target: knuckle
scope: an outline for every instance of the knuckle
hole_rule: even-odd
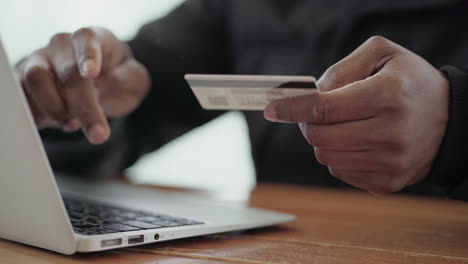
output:
[[[312,109],[313,113],[312,114],[313,120],[319,123],[328,123],[330,120],[330,108],[329,108],[327,99],[324,98],[326,97],[321,97],[318,103],[313,106]]]
[[[49,74],[49,72],[47,68],[43,66],[39,65],[33,65],[26,68],[24,74],[24,80],[28,85],[29,83],[28,88],[35,88],[38,86],[45,76]]]
[[[367,44],[374,48],[379,49],[385,49],[391,46],[391,41],[384,37],[382,36],[376,35],[371,37],[367,40]]]
[[[81,28],[73,33],[71,37],[72,39],[83,38],[91,38],[95,36],[95,33],[93,29],[92,28],[84,27],[85,28]]]
[[[377,64],[376,69],[379,69],[382,65],[384,63],[388,61],[396,55],[400,49],[398,45],[384,37],[380,36],[373,36],[367,40],[364,45],[368,50],[369,52],[373,53],[376,57],[380,58],[380,63]]]
[[[59,78],[61,83],[64,84],[69,84],[77,81],[77,80],[81,79],[81,76],[77,65],[75,61],[71,61],[64,65],[63,65],[58,74],[58,78]],[[69,89],[69,86],[65,86],[65,88],[68,87]]]
[[[49,46],[53,46],[57,45],[62,46],[67,45],[70,41],[70,33],[58,33],[53,36],[50,41]]]

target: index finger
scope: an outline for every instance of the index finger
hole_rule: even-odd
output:
[[[302,123],[327,124],[367,119],[373,117],[376,113],[378,101],[376,99],[376,92],[380,89],[370,89],[374,86],[379,85],[378,77],[370,77],[370,78],[347,85],[342,88],[326,92],[315,92],[308,95],[288,98],[272,102],[266,108],[264,112],[265,118],[273,122],[292,123]]]
[[[72,44],[77,63],[81,74],[84,78],[92,79],[95,78],[100,74],[102,66],[102,60],[103,58],[101,45],[95,33],[92,29],[88,28],[82,28],[74,33],[72,36]]]
[[[98,92],[94,84],[94,80],[87,79],[83,78],[78,70],[78,67],[69,35],[58,35],[51,43],[54,52],[51,52],[50,59],[58,79],[59,83],[58,91],[64,99],[66,103],[66,107],[72,117],[78,119],[82,127],[83,131],[86,135],[91,143],[96,144],[102,143],[108,139],[110,135],[110,129],[107,120],[99,103]]]
[[[106,117],[99,102],[98,91],[94,85],[93,81],[85,79],[79,77],[75,78],[72,77],[63,87],[66,99],[71,113],[78,118],[82,126],[83,131],[91,143],[98,144],[105,142],[110,136],[110,128]]]

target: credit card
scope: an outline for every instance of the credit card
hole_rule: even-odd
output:
[[[313,93],[316,88],[316,79],[311,76],[290,76],[268,75],[218,75],[196,74],[186,74],[185,78],[191,88],[202,108],[210,110],[264,110],[269,103],[276,100]]]

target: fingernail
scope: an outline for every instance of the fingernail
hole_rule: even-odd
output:
[[[93,72],[95,68],[95,64],[93,60],[89,59],[86,59],[82,64],[82,74],[86,76],[87,76]]]
[[[275,108],[271,107],[267,107],[264,111],[264,118],[270,121],[272,121],[274,122],[278,120],[277,112]]]
[[[109,131],[106,129],[101,125],[94,125],[89,129],[88,133],[88,137],[91,143],[94,144],[100,144],[107,140],[109,136]]]
[[[76,132],[81,126],[81,125],[80,121],[76,118],[74,118],[66,124],[63,128],[64,131],[67,132]]]

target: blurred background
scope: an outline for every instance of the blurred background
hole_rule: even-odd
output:
[[[204,190],[215,198],[223,200],[245,202],[250,191],[255,186],[255,178],[248,139],[246,123],[241,113],[235,112],[230,112],[211,122],[168,144],[161,149],[142,158],[136,165],[126,172],[135,183],[194,188]],[[182,2],[182,0],[83,0],[77,1],[55,0],[3,0],[0,4],[0,9],[2,13],[0,17],[0,35],[3,40],[11,62],[13,64],[36,49],[46,45],[53,34],[60,32],[72,32],[82,27],[95,25],[105,27],[112,31],[120,38],[126,40],[132,38],[142,24],[165,15]]]

